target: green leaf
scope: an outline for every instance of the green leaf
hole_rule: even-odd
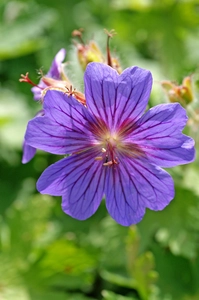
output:
[[[56,227],[52,224],[50,233],[47,231],[49,224],[48,220],[53,204],[51,197],[47,196],[43,196],[39,194],[35,196],[30,197],[31,190],[34,186],[36,182],[29,180],[25,180],[22,191],[18,194],[18,198],[7,211],[5,217],[1,219],[0,238],[0,248],[2,252],[12,257],[12,263],[16,263],[17,268],[24,270],[24,266],[27,270],[40,254],[39,248],[43,247],[51,242],[56,235],[57,231]]]
[[[23,284],[23,279],[20,275],[14,264],[8,259],[10,258],[0,253],[0,299],[13,300],[11,299],[22,300],[26,300],[28,299],[28,295],[26,287]]]
[[[151,294],[153,290],[153,285],[157,279],[157,274],[154,270],[155,266],[154,265],[154,258],[151,252],[139,253],[140,238],[136,229],[136,226],[131,226],[128,230],[128,235],[126,235],[123,245],[125,245],[125,252],[123,252],[123,255],[126,259],[125,263],[126,265],[126,271],[124,268],[123,272],[116,269],[113,273],[114,268],[110,271],[103,269],[100,273],[103,279],[116,285],[125,287],[137,290],[140,295],[142,299],[147,299]],[[110,245],[112,240],[109,240]],[[119,240],[121,244],[121,239],[119,239]]]
[[[196,40],[197,40],[197,31],[199,20],[197,10],[195,9],[196,3],[195,1],[145,1],[145,5],[143,5],[141,0],[141,5],[137,5],[137,1],[129,0],[121,1],[115,0],[113,2],[112,9],[116,11],[110,16],[109,25],[112,28],[116,28],[122,42],[131,45],[135,45],[139,54],[146,58],[153,59],[153,64],[157,61],[167,75],[171,76],[175,79],[178,74],[182,74],[183,68],[187,68],[191,67],[187,64],[187,60],[182,58],[187,57],[187,51],[185,42],[187,37],[193,32]],[[133,19],[133,26],[129,26],[131,23]],[[128,6],[128,10],[124,8]]]
[[[101,277],[105,280],[109,282],[118,286],[120,286],[130,288],[137,288],[137,284],[136,280],[135,280],[131,277],[127,275],[126,276],[118,274],[104,270],[100,272]]]
[[[172,299],[178,300],[182,300],[184,295],[193,295],[195,291],[198,284],[197,277],[194,278],[194,273],[193,273],[191,264],[189,260],[179,256],[175,256],[167,249],[163,249],[157,244],[153,243],[151,246],[153,252],[156,259],[156,269],[159,274],[159,279],[157,283],[160,289],[162,297],[166,295]]]
[[[0,59],[3,60],[12,58],[28,54],[34,52],[39,49],[47,45],[47,39],[42,36],[45,29],[50,28],[55,20],[56,16],[55,11],[45,8],[40,8],[34,3],[26,8],[29,10],[21,16],[11,22],[0,22]]]
[[[96,299],[89,297],[89,298],[83,295],[84,294],[73,293],[69,294],[71,293],[62,292],[62,291],[41,292],[33,290],[34,291],[30,291],[30,299],[33,300],[96,300]]]
[[[125,266],[127,262],[126,259],[126,240],[128,232],[128,228],[126,227],[121,226],[114,221],[109,215],[107,218],[104,218],[100,225],[100,235],[101,239],[98,238],[98,248],[100,245],[102,250],[101,257],[101,267],[104,268],[104,267],[108,270],[120,270],[121,273],[125,270]],[[99,235],[99,233],[95,232],[95,236]]]
[[[49,245],[43,258],[39,263],[39,268],[41,276],[46,279],[54,285],[59,286],[63,286],[70,289],[81,289],[85,290],[89,289],[94,279],[94,272],[96,268],[96,260],[94,256],[93,256],[84,249],[76,246],[75,243],[66,239],[57,240],[50,245]]]
[[[24,96],[16,93],[11,90],[0,88],[0,124],[1,138],[1,142],[4,148],[11,148],[11,149],[15,148],[21,149],[22,145],[27,121],[34,116],[31,111],[27,104]]]
[[[105,290],[103,290],[102,293],[103,299],[108,300],[137,300],[139,299],[132,296],[128,297],[129,296],[123,296],[115,293],[111,291]]]
[[[192,259],[197,256],[198,242],[199,222],[199,218],[197,213],[195,212],[199,210],[199,206],[198,197],[190,190],[179,187],[175,187],[176,193],[174,200],[162,211],[155,212],[148,210],[143,220],[138,225],[139,230],[142,237],[142,247],[144,248],[150,245],[151,242],[154,237],[162,246],[169,248],[174,255],[180,255]]]

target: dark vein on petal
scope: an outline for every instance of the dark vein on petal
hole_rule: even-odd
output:
[[[82,180],[83,183],[85,181],[85,177],[89,174],[90,169],[92,165],[91,163],[84,171],[84,172],[80,174],[80,175],[72,185],[70,192],[70,196],[75,186],[80,178],[84,178]],[[88,190],[90,186],[92,181],[93,181],[94,177],[91,176],[89,182],[85,182],[85,186],[86,185],[84,190],[80,195],[78,199],[74,202],[73,203],[73,204],[78,202],[82,196],[84,196]],[[96,193],[98,189],[98,186],[100,178],[101,178],[102,172],[100,172],[100,177],[98,179],[98,184],[96,185],[95,192],[90,202],[90,203],[94,200]],[[96,164],[96,168],[95,169],[92,173],[93,174],[98,175],[98,172],[96,172],[98,168],[98,164]],[[84,204],[82,201],[82,205]]]
[[[132,178],[126,165],[124,164],[123,166],[126,171],[126,172],[129,176],[129,179],[132,184],[134,187],[137,193],[137,195],[141,195],[136,186]],[[137,200],[139,203],[139,199],[137,196]],[[131,206],[130,206],[134,212],[135,212]],[[138,202],[138,206],[139,208],[139,204]],[[129,161],[128,162],[129,164]]]
[[[159,122],[153,125],[149,126],[148,126],[140,131],[139,129],[143,128],[142,127],[142,125],[145,125],[146,127],[147,122],[154,118],[155,117],[156,119],[158,115],[163,113],[162,112],[162,111],[157,112],[159,113],[153,114],[148,118],[146,120],[143,118],[144,119],[142,123],[138,123],[141,121],[139,119],[136,125],[136,123],[134,124],[138,127],[136,127],[135,131],[138,129],[139,130],[138,133],[142,132],[149,129],[153,128],[159,125],[166,124],[170,125],[171,123],[175,123],[171,125],[173,125],[178,122],[172,122],[174,121],[175,113],[171,119],[167,121],[164,121],[168,119],[169,119],[169,118],[173,113],[174,112],[172,112],[160,121],[157,121]],[[152,120],[153,122],[157,122],[156,120]],[[136,131],[135,134],[137,134]]]
[[[139,167],[144,169],[148,172],[153,176],[155,176],[160,182],[160,179],[157,175],[150,171],[152,170],[148,169],[141,165],[136,161],[134,161],[134,164],[137,164]],[[162,193],[163,192],[156,187],[151,184],[153,183],[150,183],[146,177],[138,170],[140,169],[138,169],[134,166],[133,166],[138,173],[146,180],[149,184],[150,185],[154,188],[152,189],[155,189]],[[165,186],[166,190],[168,190],[168,188],[164,182],[162,181],[161,181],[164,186]]]
[[[87,144],[86,145],[85,140],[91,140],[88,138],[86,138],[83,134],[82,138],[80,138],[74,137],[76,138],[71,137],[67,137],[67,139],[66,141],[66,136],[64,135],[65,136],[60,136],[52,135],[51,133],[47,132],[40,127],[35,124],[35,127],[45,135],[49,137],[57,139],[61,139],[61,140],[65,141],[66,144],[68,139],[70,139],[74,140],[74,146],[76,143],[75,144],[76,140],[78,140],[84,142],[85,146],[86,149],[87,145],[93,145],[92,144],[90,141],[89,144]],[[57,145],[50,145],[53,147],[57,147]],[[33,135],[34,137],[35,137],[35,135]],[[52,142],[50,141],[49,141],[50,143]],[[37,136],[36,134],[36,138]]]
[[[93,87],[91,84],[91,81],[90,83],[90,91],[92,98],[93,102],[93,106],[94,105],[97,112],[99,116],[103,119],[100,111],[98,108],[96,101],[94,96]],[[92,110],[93,115],[97,115],[93,112]]]
[[[105,82],[103,78],[101,85],[101,89],[102,95],[101,96],[102,98],[103,108],[105,120],[104,121],[106,120],[107,122],[109,119],[109,117],[107,113],[107,109],[105,101],[104,92],[104,82]]]
[[[78,126],[73,123],[72,125],[76,127],[77,128],[82,132],[84,132],[82,128],[81,130],[82,126],[84,128],[86,127],[88,129],[90,128],[86,126],[86,123],[81,122],[77,119],[73,117],[71,113],[67,113],[65,110],[64,112],[60,106],[57,108],[58,107],[53,108],[59,112],[61,112],[68,117],[69,117],[70,121],[73,120],[73,121],[81,126],[81,128],[77,127]],[[54,117],[52,110],[50,110],[51,115],[54,121],[61,126],[63,126],[67,128],[71,128],[67,126],[67,125],[59,123]],[[85,118],[83,119],[86,121],[88,121]],[[78,111],[74,109],[77,113],[78,113]],[[72,127],[71,129],[73,129]]]
[[[135,211],[133,208],[126,197],[124,185],[123,187],[123,181],[121,175],[121,174],[122,173],[118,172],[119,174],[121,185],[123,195],[125,199],[126,204],[131,208],[134,213],[136,213],[136,209]],[[133,185],[136,190],[134,183],[130,178],[130,175],[127,171],[126,174],[129,175],[129,179]],[[126,171],[128,170],[126,169],[125,169]]]
[[[62,181],[66,179],[66,178],[69,174],[71,175],[74,171],[78,171],[77,170],[80,166],[81,164],[81,167],[88,161],[88,153],[83,154],[85,155],[76,155],[76,157],[72,156],[70,157],[72,161],[68,162],[71,164],[72,164],[76,163],[74,167],[74,169],[70,170],[69,171],[69,172],[65,174]],[[93,153],[93,155],[91,157],[95,157],[96,155],[96,153]],[[88,167],[87,167],[84,169],[82,168],[83,171],[85,171]],[[65,166],[63,169],[67,167],[69,166]],[[92,154],[91,152],[90,155]],[[80,176],[79,179],[81,176],[80,174]],[[90,156],[89,158],[90,160]],[[73,157],[73,161],[72,159]],[[79,161],[79,165],[78,163]],[[90,163],[89,167],[90,165],[91,165]]]
[[[130,93],[127,98],[125,102],[125,106],[124,104],[121,114],[120,112],[121,118],[124,113],[125,113],[126,109],[127,106],[133,92],[133,89],[131,89]],[[133,110],[134,112],[134,108],[132,108],[132,109],[129,115],[130,115]],[[126,120],[126,117],[125,118]]]

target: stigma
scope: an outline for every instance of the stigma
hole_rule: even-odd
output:
[[[109,166],[117,165],[118,164],[118,160],[116,154],[118,146],[119,141],[116,134],[114,134],[106,133],[101,140],[99,144],[100,144],[101,148],[101,155],[95,158],[95,160],[101,160],[103,165],[104,166],[108,167]]]

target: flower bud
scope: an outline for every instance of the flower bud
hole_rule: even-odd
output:
[[[79,43],[76,45],[77,49],[77,54],[79,62],[83,70],[85,70],[88,63],[93,62],[105,62],[105,60],[100,50],[97,45],[94,41],[90,41],[89,44],[79,44]]]
[[[188,76],[183,79],[183,80],[181,93],[183,98],[184,98],[187,104],[188,104],[193,101],[194,98],[192,85],[191,78],[192,77]]]
[[[118,58],[114,57],[111,58],[112,62],[112,68],[114,68],[120,75],[122,73],[122,69],[119,61]]]
[[[192,89],[191,78],[192,77],[188,76],[183,79],[182,85],[179,85],[179,86],[175,84],[170,81],[162,81],[161,84],[168,97],[170,102],[179,102],[182,106],[186,107],[188,104],[192,102],[194,98]]]

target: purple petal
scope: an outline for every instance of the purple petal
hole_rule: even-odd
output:
[[[151,73],[149,71],[136,67],[127,68],[120,76],[115,70],[108,66],[100,63],[89,63],[85,72],[85,93],[88,109],[97,117],[101,119],[108,124],[111,129],[115,129],[128,118],[130,118],[135,121],[142,115],[147,105],[150,94],[152,83]]]
[[[185,109],[181,107],[179,103],[173,104],[163,104],[152,108],[133,125],[133,128],[135,128],[131,134],[131,140],[135,143],[139,145],[149,159],[156,164],[162,167],[171,167],[176,166],[180,164],[185,164],[194,160],[195,153],[194,146],[194,141],[193,139],[182,134],[181,131],[186,124],[187,118]]]
[[[153,210],[161,210],[174,198],[174,190],[173,181],[170,175],[165,171],[158,167],[140,161],[132,160],[126,158],[114,167],[107,168],[106,184],[105,187],[106,203],[107,209],[112,217],[119,223],[124,226],[127,226],[138,223],[143,217],[147,207]]]
[[[86,68],[84,80],[85,80],[85,95],[88,109],[97,117],[101,119],[107,124],[111,125],[112,120],[114,112],[115,114],[114,108],[118,78],[119,77],[116,71],[112,68],[104,64],[96,63],[90,63]]]
[[[80,104],[74,99],[61,92],[53,90],[48,90],[44,99],[44,106],[45,116],[35,118],[29,122],[25,138],[28,143],[32,146],[54,154],[64,154],[76,152],[84,150],[90,147],[93,145],[94,139],[89,126],[87,118],[89,114],[88,110],[81,104]]]
[[[83,153],[78,155],[74,155],[67,158],[63,159],[47,168],[38,180],[37,187],[40,192],[52,195],[62,195],[62,205],[63,211],[71,216],[80,220],[86,219],[96,212],[103,196],[104,188],[105,174],[103,171],[102,162],[94,159],[99,153],[91,152],[89,153]]]
[[[71,157],[65,158],[64,158],[53,164],[46,169],[45,170],[40,177],[37,182],[37,188],[39,192],[43,194],[47,194],[55,196],[61,196],[64,191],[64,185],[66,181],[67,175],[68,177],[68,172],[70,172],[71,168],[73,168],[72,164],[70,164],[72,156]]]
[[[61,79],[61,65],[65,58],[66,54],[66,51],[63,47],[56,55],[54,59],[50,68],[50,69],[46,75],[46,77],[48,77],[53,78],[58,80]]]
[[[45,76],[51,78],[59,80],[61,79],[61,65],[66,55],[66,50],[62,48],[56,55],[48,72]],[[42,99],[42,90],[46,88],[47,86],[41,79],[38,85],[39,86],[34,86],[31,90],[34,96],[34,100],[38,101]]]
[[[35,156],[36,152],[36,151],[35,147],[30,146],[26,141],[24,137],[23,148],[22,164],[23,163],[27,163]],[[43,109],[39,111],[38,111],[34,118],[35,118],[39,116],[43,116],[44,115],[44,111]],[[27,133],[27,128],[26,131]]]
[[[119,77],[117,92],[117,102],[115,105],[116,114],[116,118],[118,123],[117,127],[129,118],[135,121],[143,114],[146,108],[150,96],[152,85],[152,76],[150,71],[141,68],[134,66],[136,67],[127,68]]]
[[[22,163],[25,164],[29,162],[35,155],[36,153],[36,149],[27,144],[26,141],[24,141],[23,146],[23,150]]]
[[[42,92],[45,87],[46,89],[46,85],[41,79],[38,85],[39,86],[35,86],[31,88],[31,92],[33,93],[33,97],[35,101],[38,101],[42,99]]]

